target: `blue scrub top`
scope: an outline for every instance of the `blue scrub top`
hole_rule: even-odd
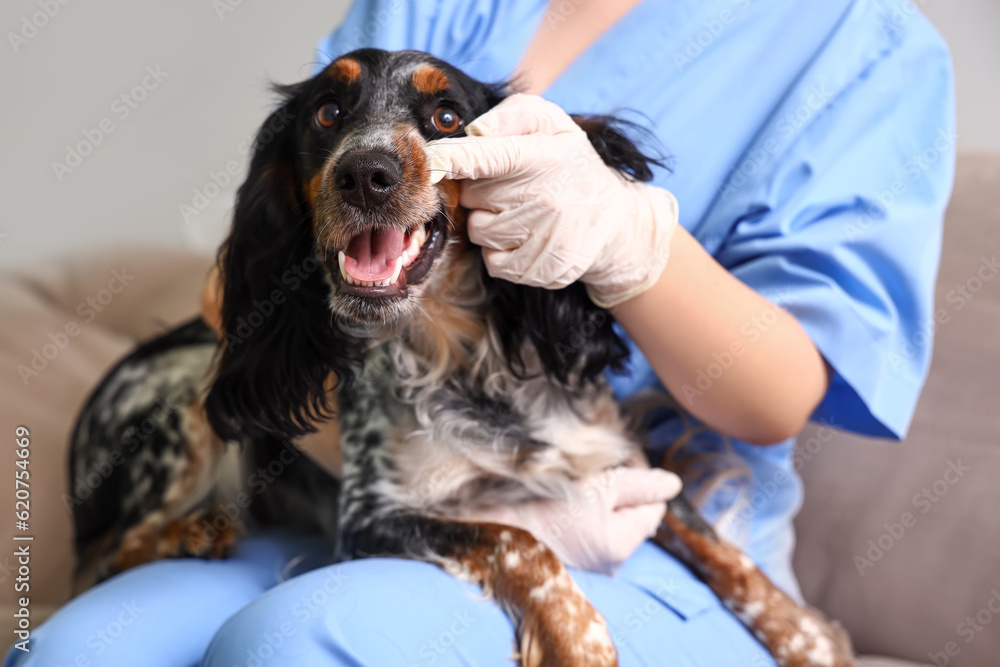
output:
[[[669,189],[679,201],[681,223],[732,274],[797,317],[833,370],[831,386],[812,419],[835,427],[877,437],[904,438],[930,364],[934,319],[933,293],[940,252],[943,214],[952,186],[956,140],[952,73],[946,44],[912,3],[903,1],[836,0],[820,3],[791,0],[643,0],[585,52],[543,94],[571,113],[619,113],[647,128],[670,157],[671,170],[656,169],[654,184]],[[650,414],[650,440],[663,451],[684,432],[689,436],[670,455],[689,465],[684,481],[704,512],[789,592],[798,593],[790,567],[793,538],[791,521],[801,502],[801,484],[793,458],[794,440],[763,448],[720,436],[666,406]],[[341,27],[319,45],[319,65],[361,47],[425,50],[485,82],[507,81],[541,22],[562,23],[577,4],[542,0],[360,0],[353,5]],[[610,378],[621,399],[641,389],[664,391],[651,368],[634,344],[627,374]],[[723,351],[686,392],[710,391],[712,379],[739,360],[738,352]],[[742,327],[744,349],[766,334],[774,313],[763,312]],[[664,326],[682,325],[665,317]]]

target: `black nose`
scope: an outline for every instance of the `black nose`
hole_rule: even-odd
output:
[[[351,153],[342,158],[334,173],[334,184],[345,202],[362,209],[368,209],[382,205],[401,180],[401,169],[399,163],[389,155],[377,152],[358,152]]]

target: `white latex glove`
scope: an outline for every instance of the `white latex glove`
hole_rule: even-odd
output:
[[[666,512],[666,502],[681,491],[681,481],[676,475],[661,469],[631,468],[617,468],[583,480],[575,485],[576,497],[568,501],[558,500],[537,501],[518,505],[471,511],[461,517],[466,520],[490,522],[513,526],[526,530],[552,550],[564,564],[580,569],[613,574],[635,551],[644,541],[655,534]]]
[[[522,284],[553,289],[582,280],[595,304],[609,308],[635,296],[652,286],[661,274],[669,257],[669,244],[678,219],[676,199],[666,190],[628,179],[604,164],[580,127],[560,107],[537,96],[515,94],[465,127],[468,137],[432,141],[426,147],[433,183],[445,178],[473,179],[463,184],[459,203],[470,211],[468,226],[470,240],[483,247],[484,260],[491,276]]]

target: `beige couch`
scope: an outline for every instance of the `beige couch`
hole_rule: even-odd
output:
[[[954,199],[949,212],[938,298],[951,317],[941,328],[932,371],[909,439],[904,444],[865,440],[810,428],[801,439],[806,501],[799,519],[796,565],[807,599],[847,626],[861,654],[890,657],[864,659],[866,667],[913,664],[901,660],[975,667],[1000,666],[1000,616],[989,609],[1000,609],[1000,485],[994,476],[1000,475],[1000,277],[983,282],[979,291],[959,308],[948,292],[977,275],[984,257],[1000,256],[1000,156],[966,155],[961,157]],[[209,258],[151,249],[125,249],[57,262],[0,278],[0,419],[11,446],[15,425],[28,425],[32,439],[32,600],[35,622],[68,597],[71,556],[69,514],[60,496],[66,487],[66,442],[76,411],[99,376],[134,343],[192,315]],[[12,559],[0,555],[0,605],[14,606]],[[7,540],[14,529],[12,512],[0,513],[0,538]],[[3,459],[3,479],[11,479],[14,458],[10,451]],[[13,484],[3,483],[2,499],[13,506]],[[925,486],[937,501],[913,499]],[[18,367],[30,367],[36,350],[37,376]],[[0,611],[6,623],[11,612]]]

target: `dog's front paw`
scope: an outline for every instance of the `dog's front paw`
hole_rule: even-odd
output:
[[[242,523],[220,512],[198,511],[163,524],[155,514],[128,532],[123,539],[113,559],[112,572],[121,572],[145,563],[161,559],[192,557],[210,559],[227,558],[233,551],[244,530]]]
[[[231,555],[245,530],[239,521],[232,520],[222,512],[215,513],[198,513],[180,518],[165,527],[160,547],[163,557],[192,557],[208,559],[223,559]]]

